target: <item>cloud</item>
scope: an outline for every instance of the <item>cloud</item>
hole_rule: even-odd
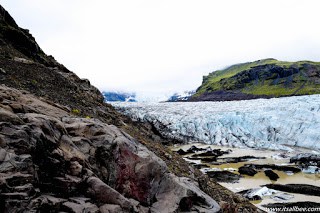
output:
[[[42,48],[81,77],[89,78],[92,83],[102,90],[111,89],[142,92],[149,95],[156,94],[164,94],[174,91],[191,90],[197,88],[201,84],[202,76],[212,71],[236,63],[251,61],[271,57],[283,60],[301,60],[305,59],[319,61],[320,51],[320,30],[317,26],[320,15],[317,11],[320,5],[316,0],[305,1],[289,0],[275,1],[277,0],[261,1],[248,0],[238,1],[234,0],[218,1],[205,0],[201,1],[181,0],[169,1],[141,0],[131,1],[120,0],[116,1],[96,0],[92,1],[76,0],[49,0],[45,1],[37,0],[22,0],[16,1],[4,0],[2,4],[14,17],[20,26],[30,29]]]

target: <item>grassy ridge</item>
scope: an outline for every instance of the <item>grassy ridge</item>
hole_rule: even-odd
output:
[[[207,76],[204,76],[202,85],[198,88],[194,97],[198,97],[205,93],[207,93],[218,91],[229,91],[238,92],[255,95],[265,95],[277,97],[293,95],[316,94],[320,93],[320,62],[304,61],[293,62],[279,61],[272,58],[251,62],[233,65],[225,69],[216,71],[211,73]]]

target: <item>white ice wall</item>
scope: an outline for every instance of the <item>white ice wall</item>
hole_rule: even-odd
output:
[[[313,95],[311,96],[304,96],[280,98],[225,102],[197,102],[163,103],[114,103],[116,109],[136,120],[146,121],[151,123],[166,137],[191,141],[201,141],[210,144],[226,145],[238,147],[248,147],[278,149],[289,149],[281,145],[299,146],[320,150],[320,95]]]

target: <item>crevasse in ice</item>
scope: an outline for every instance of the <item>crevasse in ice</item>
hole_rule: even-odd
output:
[[[117,110],[129,116],[135,120],[146,121],[152,124],[163,136],[174,139],[182,140],[190,142],[194,141],[227,146],[276,149],[290,150],[290,146],[298,146],[320,150],[320,95],[312,95],[310,96],[300,96],[280,98],[248,100],[223,102],[185,102],[163,103],[113,103]]]

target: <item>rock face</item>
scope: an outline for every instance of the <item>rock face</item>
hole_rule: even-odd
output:
[[[242,101],[222,102],[173,103],[153,103],[149,104],[141,103],[117,103],[113,104],[119,111],[129,116],[134,120],[148,122],[164,137],[180,141],[200,141],[211,144],[241,147],[276,149],[291,150],[291,147],[297,146],[320,150],[318,129],[320,129],[320,122],[314,122],[320,120],[320,95],[313,95],[311,96],[289,97],[274,99],[263,99]]]
[[[2,212],[12,209],[27,209],[31,211],[46,209],[61,210],[66,209],[73,212],[81,212],[85,209],[92,209],[97,212],[99,207],[105,204],[110,204],[119,206],[123,212],[139,212],[141,208],[148,208],[153,212],[174,212],[180,209],[187,211],[200,210],[204,212],[217,212],[220,208],[216,202],[201,190],[193,180],[186,178],[179,178],[169,172],[165,163],[146,148],[137,142],[130,136],[113,125],[108,125],[96,119],[78,118],[71,116],[66,112],[32,96],[4,86],[0,86],[1,108],[0,136],[1,140],[0,156],[1,160],[1,174],[0,181]],[[39,193],[53,193],[55,197],[38,197]],[[18,113],[13,113],[18,103],[21,109]],[[46,202],[38,203],[38,199],[46,199]],[[28,105],[22,104],[28,99]],[[50,203],[50,207],[48,207],[45,203]]]

